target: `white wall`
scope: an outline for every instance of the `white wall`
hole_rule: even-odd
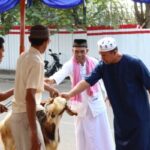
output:
[[[72,53],[72,43],[75,38],[84,38],[88,40],[89,51],[89,55],[99,58],[98,52],[97,49],[97,41],[101,38],[107,36],[111,36],[115,38],[118,42],[118,46],[120,51],[124,53],[136,56],[142,59],[149,69],[150,69],[150,39],[150,30],[142,29],[128,29],[108,30],[90,30],[90,28],[87,32],[79,31],[74,33],[70,33],[62,30],[62,31],[57,34],[51,35],[51,43],[48,48],[51,48],[55,53],[61,52],[62,54],[60,57],[61,63],[63,63],[69,59],[71,57]],[[19,45],[20,47],[19,41],[20,43],[19,36],[19,30],[18,33],[11,33],[5,36],[5,56],[2,63],[0,65],[0,69],[13,70],[15,70],[16,64],[17,59],[19,55]],[[28,34],[26,34],[25,37],[25,44],[26,50],[28,49],[30,45],[28,41]],[[52,60],[47,51],[44,58],[52,62]]]
[[[118,45],[119,50],[123,53],[132,55],[138,57],[143,60],[143,61],[147,66],[150,70],[150,30],[144,29],[121,29],[117,30],[110,30],[92,31],[92,34],[90,30],[88,33],[90,35],[86,36],[88,37],[89,47],[90,51],[91,49],[90,55],[95,56],[93,57],[98,57],[97,48],[97,41],[101,38],[106,36],[110,36],[116,38]],[[96,34],[98,35],[95,35]]]

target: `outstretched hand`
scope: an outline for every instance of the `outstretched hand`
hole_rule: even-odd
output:
[[[55,80],[54,79],[46,78],[44,80],[46,83],[51,85],[55,83]]]
[[[44,81],[44,89],[49,92],[50,97],[54,98],[58,96],[59,96],[59,91],[55,88],[54,88],[50,85]]]
[[[67,100],[69,100],[71,98],[68,92],[63,92],[59,94],[61,95],[60,96],[66,99]]]
[[[3,106],[5,105],[0,104],[0,113],[7,112],[8,111],[7,107]]]
[[[49,90],[50,97],[54,98],[58,96],[59,96],[59,91],[56,89],[55,88],[51,88],[50,92]]]

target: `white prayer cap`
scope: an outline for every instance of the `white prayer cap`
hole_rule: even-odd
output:
[[[106,37],[101,39],[97,42],[98,46],[98,47],[101,52],[105,52],[110,51],[116,48],[117,46],[116,40],[114,38],[110,37]]]

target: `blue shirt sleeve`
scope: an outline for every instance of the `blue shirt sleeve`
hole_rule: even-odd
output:
[[[93,70],[89,76],[85,77],[85,81],[91,85],[89,86],[92,86],[102,78],[102,62],[99,62],[98,66],[97,64],[96,66],[94,70]]]
[[[150,89],[150,72],[143,62],[142,61],[138,59],[136,65],[137,70],[137,74],[139,79],[143,84],[146,89]]]

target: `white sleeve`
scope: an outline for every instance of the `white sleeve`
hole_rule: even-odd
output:
[[[61,83],[66,77],[70,76],[71,72],[70,74],[72,66],[71,63],[67,62],[68,63],[65,63],[61,69],[50,77],[50,79],[54,79],[57,85]]]

